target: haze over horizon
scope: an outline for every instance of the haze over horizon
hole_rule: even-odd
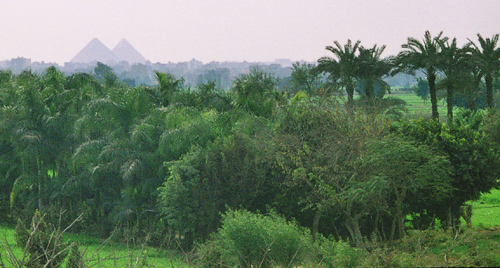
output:
[[[24,56],[35,61],[56,62],[61,65],[69,61],[87,44],[94,38],[98,38],[108,47],[112,47],[125,37],[144,57],[152,62],[170,62],[188,61],[194,58],[205,63],[212,61],[273,61],[281,58],[311,61],[330,54],[325,48],[336,40],[344,44],[348,40],[361,40],[363,45],[370,47],[374,45],[388,45],[384,56],[397,54],[409,36],[422,40],[425,31],[429,29],[434,36],[443,30],[446,37],[457,37],[459,44],[465,44],[468,38],[476,42],[478,32],[487,39],[500,31],[500,19],[497,14],[500,9],[500,1],[492,0],[475,1],[447,0],[436,1],[426,0],[412,2],[389,0],[376,1],[346,0],[339,1],[317,0],[305,1],[295,0],[255,1],[223,0],[160,1],[116,0],[102,1],[98,0],[80,1],[48,0],[44,1],[21,0],[4,2],[0,11],[0,61]]]

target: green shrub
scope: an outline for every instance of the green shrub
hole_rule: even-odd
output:
[[[289,267],[299,264],[305,260],[308,255],[312,252],[312,239],[309,232],[293,223],[288,221],[275,213],[271,213],[267,215],[257,214],[244,210],[229,210],[223,217],[222,226],[217,233],[213,235],[211,239],[199,247],[198,252],[198,262],[201,266],[210,267],[230,266],[233,267],[269,267],[278,266]]]
[[[351,246],[348,242],[340,240],[336,241],[331,237],[327,239],[323,237],[320,237],[320,243],[318,247],[322,263],[323,263],[328,267],[355,267],[360,266],[362,260],[365,252],[357,248]]]

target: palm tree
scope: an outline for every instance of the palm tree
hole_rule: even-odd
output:
[[[367,99],[371,99],[376,96],[375,87],[382,88],[381,93],[377,94],[377,96],[383,96],[383,94],[389,87],[387,83],[381,78],[386,75],[390,72],[391,68],[391,64],[389,59],[380,59],[381,55],[386,47],[385,45],[381,47],[377,47],[375,44],[372,48],[368,48],[360,47],[359,52],[358,61],[359,59],[357,72],[359,83],[363,85],[364,92]]]
[[[53,186],[55,180],[60,181],[67,178],[67,160],[71,154],[74,144],[73,133],[73,123],[76,117],[73,107],[73,93],[65,88],[65,82],[66,78],[63,73],[52,66],[40,75],[25,71],[15,78],[15,85],[17,89],[17,100],[11,100],[10,104],[17,110],[15,116],[6,116],[2,121],[10,126],[9,133],[13,149],[18,157],[22,168],[20,174],[14,183],[11,192],[11,204],[14,204],[16,195],[33,185],[38,188],[38,209],[42,211],[50,190],[48,186]],[[9,108],[2,111],[9,112]]]
[[[438,120],[439,116],[437,108],[436,83],[436,80],[441,49],[439,45],[440,42],[445,42],[449,39],[446,37],[442,37],[443,31],[433,39],[429,31],[426,31],[422,42],[409,36],[407,43],[402,45],[403,51],[398,54],[396,61],[398,67],[395,71],[401,71],[401,70],[412,73],[417,70],[422,70],[427,77],[431,99],[432,111],[432,118]]]
[[[151,101],[151,96],[144,87],[125,88],[117,87],[108,87],[106,96],[92,100],[87,105],[83,116],[76,122],[76,135],[80,142],[73,155],[74,171],[77,177],[76,182],[83,188],[87,188],[88,192],[82,194],[81,198],[88,198],[100,205],[95,210],[94,219],[99,222],[104,218],[113,221],[118,219],[122,220],[135,218],[137,222],[143,215],[142,207],[151,204],[141,204],[140,200],[144,200],[162,183],[150,184],[157,181],[155,168],[160,167],[162,162],[156,150],[159,137],[157,126],[149,123],[149,118],[153,112],[154,105]],[[108,227],[105,222],[100,222],[103,232]],[[146,190],[140,192],[140,187],[144,187],[151,186]],[[112,208],[112,211],[105,211],[104,207]]]
[[[359,60],[357,55],[359,50],[361,41],[355,41],[354,46],[349,38],[348,43],[343,46],[337,41],[334,42],[335,46],[327,46],[326,49],[334,54],[335,57],[323,57],[318,60],[317,70],[320,72],[324,72],[329,73],[330,77],[333,81],[338,82],[340,86],[346,90],[348,97],[348,105],[351,106],[353,102],[353,98],[355,86],[355,80],[358,76],[358,66]]]
[[[465,45],[462,49],[458,47],[456,37],[450,42],[441,40],[437,40],[441,51],[439,59],[439,64],[438,68],[445,76],[445,84],[447,92],[447,114],[449,123],[453,122],[453,94],[456,89],[458,81],[463,73],[467,68],[469,64],[470,58],[468,53],[468,49],[469,45]]]
[[[495,34],[491,39],[489,38],[484,39],[480,34],[477,34],[480,47],[476,45],[473,41],[469,40],[473,48],[473,54],[477,61],[480,67],[482,74],[484,77],[486,86],[486,90],[487,104],[489,108],[493,108],[493,78],[494,74],[500,70],[500,47],[497,46],[499,39],[499,34]]]
[[[172,104],[174,95],[181,90],[184,85],[184,79],[182,78],[178,79],[173,75],[169,73],[162,73],[158,71],[155,71],[156,78],[158,85],[157,87],[147,89],[148,93],[152,96],[156,103],[160,106],[166,107],[170,104]]]
[[[474,112],[477,108],[476,104],[477,100],[480,96],[480,86],[483,75],[482,71],[479,65],[478,65],[472,60],[467,61],[469,62],[464,62],[467,66],[465,70],[461,72],[457,80],[457,84],[461,87],[457,88],[464,96],[467,103],[467,107]]]

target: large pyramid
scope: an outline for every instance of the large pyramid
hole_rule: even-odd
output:
[[[69,62],[78,63],[89,63],[98,61],[104,63],[115,62],[119,62],[120,60],[115,54],[100,41],[96,38],[94,38]]]
[[[129,63],[130,64],[136,63],[140,63],[145,64],[146,60],[127,40],[123,39],[115,46],[115,47],[112,51],[121,61],[125,61]]]
[[[92,63],[98,61],[107,64],[113,63],[117,63],[122,61],[126,61],[130,64],[139,63],[145,64],[146,60],[129,42],[124,39],[121,40],[113,50],[111,50],[107,47],[100,41],[95,37],[91,42],[86,45],[70,62],[75,63]]]

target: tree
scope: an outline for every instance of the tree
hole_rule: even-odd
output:
[[[233,85],[233,90],[235,94],[234,104],[239,107],[243,108],[252,113],[258,116],[269,117],[276,105],[277,101],[280,101],[281,94],[276,89],[278,80],[274,75],[266,73],[256,68],[252,68],[248,74],[243,73],[234,80]]]
[[[182,78],[178,79],[173,75],[169,73],[162,73],[155,70],[156,80],[158,84],[156,87],[147,89],[147,91],[153,98],[157,105],[165,107],[173,103],[175,94],[181,90],[184,85],[184,79]]]
[[[94,69],[94,74],[99,81],[103,84],[107,86],[111,86],[115,85],[118,81],[118,78],[111,67],[107,66],[107,65],[97,61],[97,65]]]
[[[398,54],[396,61],[396,72],[403,70],[412,74],[416,70],[421,70],[426,74],[429,87],[432,109],[432,118],[438,120],[439,116],[437,108],[436,82],[436,78],[439,62],[439,54],[441,53],[441,49],[439,43],[448,41],[448,37],[442,37],[443,31],[433,39],[429,31],[426,31],[422,42],[409,36],[407,43],[402,45],[403,51]]]
[[[353,46],[350,38],[343,47],[338,41],[334,41],[334,46],[327,46],[326,49],[334,54],[334,57],[323,57],[318,60],[317,70],[320,72],[325,72],[329,74],[330,79],[340,84],[340,86],[346,90],[348,98],[348,105],[352,105],[355,86],[355,80],[358,76],[358,69],[359,61],[357,56],[360,46],[361,41],[356,41]]]
[[[390,87],[382,78],[390,72],[392,65],[389,59],[382,59],[380,58],[386,46],[378,47],[375,45],[371,48],[360,47],[358,59],[359,60],[358,67],[358,92],[363,93],[362,95],[370,100],[376,97],[380,98],[383,97],[386,91],[390,91]]]
[[[483,76],[480,66],[473,61],[467,61],[463,63],[465,63],[466,67],[464,71],[460,73],[460,76],[456,78],[456,84],[460,86],[457,88],[457,92],[463,95],[466,103],[463,106],[468,108],[473,111],[477,110],[479,104],[484,103],[484,90],[481,90],[483,84],[481,83]],[[479,108],[483,107],[482,104]]]
[[[495,34],[491,39],[489,38],[484,39],[480,34],[477,34],[480,47],[476,45],[473,41],[469,40],[473,48],[473,54],[481,70],[481,73],[485,80],[486,86],[486,93],[487,105],[490,109],[494,107],[493,98],[493,80],[494,76],[500,69],[500,47],[497,46],[499,39],[499,34]]]
[[[158,145],[162,129],[160,121],[164,119],[159,111],[154,112],[154,105],[151,101],[151,95],[142,87],[128,88],[110,87],[105,97],[95,96],[93,100],[89,102],[81,118],[77,121],[75,135],[79,142],[72,156],[73,163],[72,168],[77,187],[69,187],[67,193],[71,193],[88,202],[92,202],[97,205],[92,212],[91,219],[98,224],[104,234],[108,231],[111,223],[121,222],[128,223],[132,226],[138,226],[142,219],[146,217],[145,210],[151,210],[155,199],[155,189],[161,185],[161,175],[157,175],[162,163],[161,157],[158,151]],[[78,193],[70,192],[76,189],[81,189]]]
[[[65,76],[55,68],[48,68],[41,77],[29,71],[22,72],[16,79],[19,87],[20,98],[16,104],[20,106],[18,117],[13,123],[11,131],[11,140],[14,150],[19,157],[23,167],[20,176],[16,179],[11,192],[11,202],[13,206],[17,195],[31,185],[35,185],[38,190],[38,211],[43,211],[48,194],[44,191],[49,189],[49,182],[58,178],[64,171],[64,160],[67,156],[67,148],[71,148],[71,137],[73,118],[69,113],[71,102],[64,87]]]
[[[370,176],[378,177],[387,185],[387,189],[385,197],[388,211],[392,214],[392,224],[390,236],[392,241],[396,227],[400,238],[404,236],[404,221],[411,208],[407,206],[407,196],[412,193],[413,197],[429,193],[421,190],[429,188],[435,190],[432,194],[437,200],[449,198],[452,189],[448,179],[451,174],[451,167],[449,162],[445,156],[437,154],[426,145],[417,145],[394,135],[390,135],[380,140],[373,140],[368,142],[368,151],[364,156],[361,164]]]
[[[453,173],[449,178],[452,191],[448,197],[438,202],[434,199],[428,199],[425,209],[428,213],[433,213],[450,227],[455,227],[459,222],[460,212],[460,208],[466,201],[478,199],[481,194],[499,186],[497,179],[497,175],[500,170],[500,159],[498,154],[486,135],[468,125],[461,124],[457,125],[447,125],[436,120],[426,121],[420,119],[414,121],[402,122],[394,129],[397,133],[412,139],[418,144],[426,145],[438,151],[447,157],[452,167]]]
[[[425,103],[425,102],[429,97],[429,90],[428,83],[423,79],[419,77],[417,77],[417,85],[413,86],[412,85],[413,90],[417,96],[421,97],[424,101],[424,105]]]
[[[204,147],[200,146],[194,146],[189,153],[177,160],[168,162],[169,174],[159,192],[159,204],[164,216],[172,230],[185,237],[185,241],[190,247],[195,240],[204,240],[221,225],[221,218],[220,214],[228,209],[244,208],[254,212],[258,210],[266,211],[266,204],[271,203],[276,194],[279,173],[273,170],[272,160],[267,153],[270,143],[270,139],[254,138],[240,130],[228,137],[221,137]],[[253,116],[246,122],[241,122],[241,128],[251,128],[262,123],[261,118]],[[258,130],[256,135],[265,135],[262,130]],[[243,125],[248,122],[248,126]],[[266,126],[265,130],[269,131]]]
[[[453,122],[453,94],[457,86],[459,86],[458,81],[466,70],[469,64],[470,58],[467,52],[469,45],[465,45],[462,49],[458,47],[456,38],[454,38],[450,44],[449,40],[440,39],[436,39],[441,51],[439,55],[439,59],[438,68],[445,76],[445,82],[447,93],[447,114],[449,123]]]
[[[366,215],[377,207],[384,191],[384,186],[379,179],[366,176],[359,170],[357,159],[361,157],[366,149],[365,141],[370,138],[374,138],[385,133],[386,123],[382,117],[372,116],[358,116],[354,113],[304,99],[296,102],[280,111],[280,121],[277,127],[274,142],[278,149],[277,161],[287,176],[286,184],[293,191],[299,191],[303,193],[301,201],[307,209],[314,212],[313,227],[313,237],[317,235],[320,218],[331,213],[340,217],[352,240],[359,247],[365,247],[360,224]]]
[[[315,93],[319,93],[320,89],[327,90],[328,86],[324,81],[323,77],[315,71],[316,66],[313,64],[296,62],[292,66],[291,81],[290,79],[291,92],[295,93],[299,91],[302,91],[306,93],[310,96],[314,95]]]

